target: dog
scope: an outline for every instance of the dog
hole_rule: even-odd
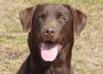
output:
[[[87,17],[86,14],[79,10],[74,8],[69,5],[63,4],[39,4],[35,6],[33,6],[22,11],[21,10],[20,16],[20,20],[24,31],[28,31],[29,32],[28,39],[28,45],[30,49],[30,54],[26,60],[22,65],[20,69],[17,73],[18,74],[74,74],[74,73],[71,66],[72,50],[72,49],[74,42],[74,36],[76,35],[80,35],[81,31],[82,31],[86,24]]]

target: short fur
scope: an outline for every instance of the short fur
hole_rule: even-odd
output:
[[[20,13],[20,20],[22,24],[24,32],[30,29],[30,30],[28,38],[28,43],[30,50],[30,54],[26,61],[23,63],[20,69],[17,74],[73,74],[73,72],[71,66],[72,49],[74,41],[74,35],[79,35],[82,30],[86,24],[86,20],[87,18],[85,14],[77,9],[75,9],[72,7],[68,5],[62,4],[37,4],[39,5],[28,8],[24,10]],[[51,62],[47,62],[42,59],[40,55],[40,51],[39,44],[40,42],[46,40],[44,34],[43,36],[44,31],[49,30],[51,29],[53,30],[49,32],[52,32],[56,34],[53,34],[53,38],[48,39],[55,42],[57,42],[61,43],[63,47],[62,48],[59,52],[58,55],[55,60]],[[47,35],[48,38],[50,36],[48,35]]]

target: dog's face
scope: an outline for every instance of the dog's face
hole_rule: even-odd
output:
[[[20,17],[23,27],[24,30],[28,30],[26,29],[31,28],[30,33],[32,33],[32,41],[34,37],[34,40],[38,43],[40,49],[40,53],[43,60],[46,61],[51,61],[55,60],[59,52],[60,51],[62,50],[64,46],[66,46],[69,42],[69,41],[73,40],[74,35],[74,31],[77,34],[79,34],[85,25],[86,19],[86,15],[80,11],[75,9],[74,9],[68,5],[56,4],[41,4],[43,5],[38,5],[35,7],[28,8],[20,13]],[[36,37],[37,40],[35,40]]]

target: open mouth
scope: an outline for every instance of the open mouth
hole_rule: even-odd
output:
[[[47,42],[42,42],[40,46],[41,54],[42,59],[45,61],[54,61],[56,58],[60,49],[61,49],[62,45],[58,43],[55,43],[51,41],[45,41]]]

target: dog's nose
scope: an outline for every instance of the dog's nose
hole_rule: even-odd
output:
[[[55,30],[51,28],[46,28],[48,29],[45,29],[43,33],[45,34],[43,35],[47,35],[54,36],[55,34]]]
[[[54,30],[50,28],[46,30],[45,33],[52,34],[54,34]]]

